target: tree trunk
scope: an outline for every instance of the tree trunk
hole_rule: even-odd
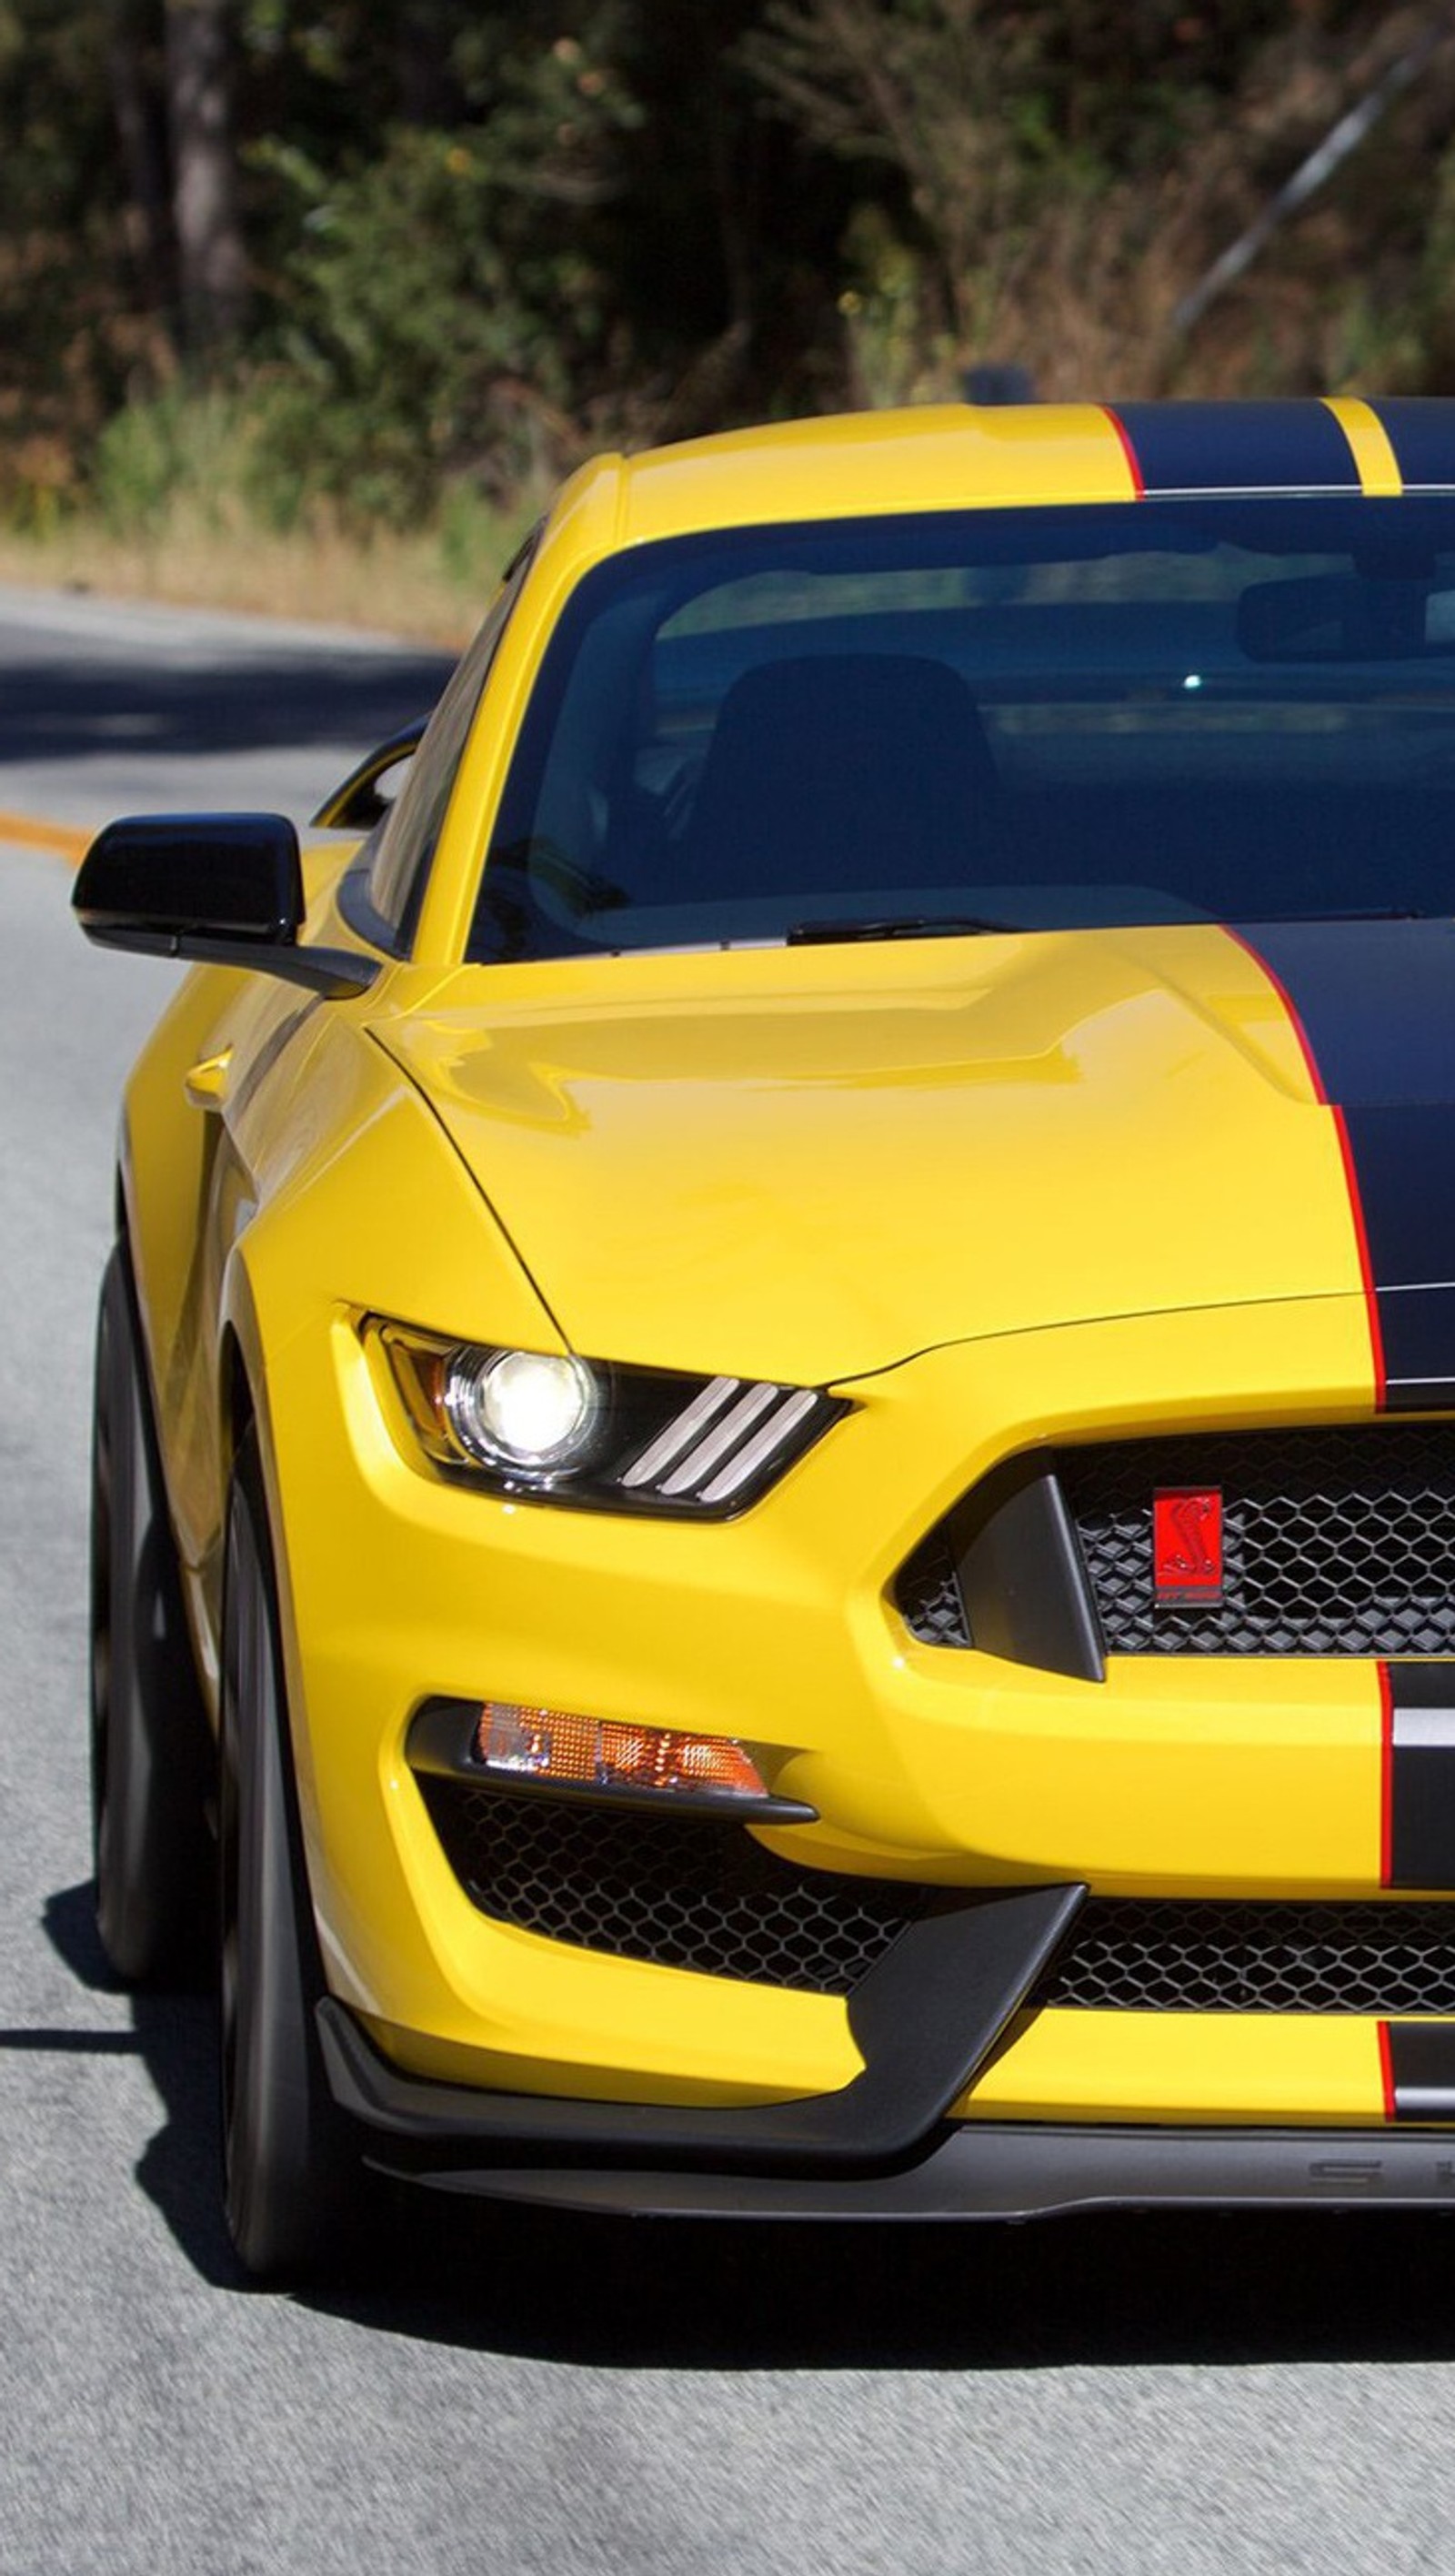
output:
[[[147,309],[156,318],[171,323],[174,293],[172,239],[160,97],[153,91],[139,38],[132,0],[108,0],[106,19],[108,77],[127,183],[126,237]]]
[[[404,122],[421,127],[442,127],[451,123],[459,111],[449,60],[449,25],[461,16],[458,5],[443,9],[437,0],[409,0],[401,14],[395,41],[399,112]]]
[[[238,172],[231,113],[231,0],[168,0],[166,22],[167,81],[173,164],[173,208],[178,254],[184,341],[189,355],[204,366],[241,332],[247,305],[247,268],[239,212]]]

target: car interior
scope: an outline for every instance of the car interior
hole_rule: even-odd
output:
[[[1455,577],[1426,554],[1404,576],[1351,571],[1349,557],[1298,555],[1271,581],[1269,556],[1204,544],[1185,553],[1141,551],[1088,564],[786,572],[678,588],[645,578],[586,625],[575,657],[544,695],[550,725],[523,743],[485,875],[471,954],[481,960],[603,949],[778,943],[798,937],[1340,916],[1450,915],[1455,903]]]

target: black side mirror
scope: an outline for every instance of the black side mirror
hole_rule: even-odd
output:
[[[422,739],[429,718],[421,717],[374,749],[325,800],[311,819],[314,828],[369,831],[387,814],[393,797],[383,792],[383,780],[414,755]]]
[[[305,909],[297,832],[289,819],[273,814],[183,814],[124,818],[107,825],[92,844],[77,877],[72,902],[86,936],[102,946],[226,965],[255,967],[331,996],[364,989],[375,979],[379,962],[366,956],[297,943]]]

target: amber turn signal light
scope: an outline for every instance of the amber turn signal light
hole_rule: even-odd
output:
[[[407,1729],[406,1756],[416,1774],[441,1776],[510,1794],[542,1796],[591,1805],[670,1809],[679,1814],[713,1815],[743,1825],[787,1826],[817,1822],[816,1808],[766,1785],[762,1756],[735,1739],[588,1716],[539,1704],[436,1698],[420,1704]],[[791,1757],[785,1747],[765,1756],[772,1778]]]
[[[475,1759],[487,1772],[567,1786],[672,1792],[709,1792],[761,1802],[769,1795],[752,1757],[735,1741],[591,1718],[555,1709],[490,1701],[481,1707],[473,1750]]]

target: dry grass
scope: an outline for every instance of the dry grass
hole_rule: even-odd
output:
[[[126,537],[79,517],[65,517],[49,530],[26,534],[0,528],[0,580],[16,584],[77,589],[379,631],[458,650],[477,626],[489,590],[518,533],[514,521],[500,520],[497,543],[481,542],[469,567],[448,564],[439,537],[378,534],[365,543],[336,530],[277,535],[251,528],[193,524],[181,512],[159,533]]]

